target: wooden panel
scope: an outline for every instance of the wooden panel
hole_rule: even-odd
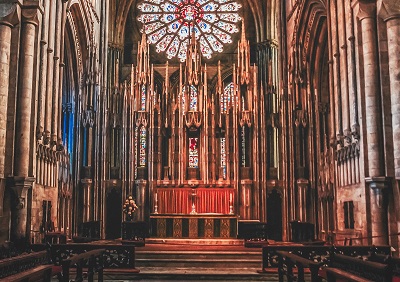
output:
[[[180,218],[174,218],[173,221],[173,237],[178,238],[182,238],[182,219]]]
[[[157,220],[157,237],[166,237],[166,219],[163,219],[161,218]]]
[[[234,216],[222,215],[218,216],[184,215],[153,215],[151,218],[151,226],[156,226],[156,228],[152,230],[152,236],[160,238],[236,238],[236,232],[237,218]]]

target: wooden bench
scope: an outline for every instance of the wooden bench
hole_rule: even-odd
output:
[[[13,257],[0,260],[0,279],[23,272],[24,271],[42,265],[49,264],[49,259],[48,252],[44,250],[45,251],[34,252]]]
[[[346,246],[310,245],[306,246],[302,245],[262,245],[262,268],[260,272],[269,272],[273,269],[278,267],[278,258],[277,251],[286,251],[300,256],[315,262],[321,262],[325,264],[325,265],[329,265],[330,261],[330,257],[332,253],[339,253],[351,256],[368,257],[372,253],[388,255],[391,253],[390,246]]]
[[[356,282],[372,282],[375,280],[369,280],[353,274],[343,270],[336,268],[328,267],[324,268],[324,269],[326,273],[326,280],[329,282],[343,281]]]
[[[1,281],[8,282],[40,282],[50,282],[52,277],[52,265],[40,265],[22,272],[3,278],[2,279]]]
[[[97,272],[98,274],[98,281],[103,281],[103,272],[104,266],[103,255],[106,249],[98,249],[75,255],[69,258],[63,260],[61,264],[62,266],[62,275],[58,277],[60,281],[69,282],[70,272],[71,267],[76,265],[76,276],[74,280],[75,282],[83,281],[83,271],[84,267],[87,267],[87,277],[88,281],[92,282],[94,278],[94,273]]]
[[[104,270],[108,272],[113,271],[134,273],[138,273],[140,270],[135,268],[135,248],[137,247],[144,246],[144,242],[133,241],[130,245],[114,244],[81,244],[77,243],[63,244],[56,244],[51,246],[51,261],[57,266],[61,266],[64,259],[93,250],[105,249],[105,252],[103,256],[104,266]],[[47,247],[42,244],[36,244],[32,247],[36,249],[42,249]]]
[[[330,260],[329,268],[339,269],[347,273],[355,275],[361,279],[369,279],[373,281],[377,281],[388,282],[392,281],[392,269],[391,265],[370,261],[365,261],[361,259],[341,254],[333,253]],[[328,274],[326,274],[326,278],[328,278]],[[338,273],[334,275],[339,275]]]
[[[304,281],[304,270],[306,269],[310,271],[311,275],[311,282],[319,282],[318,272],[321,264],[291,253],[286,251],[278,251],[277,253],[279,258],[278,269],[279,281],[282,282],[284,281],[284,277],[285,275],[288,281]],[[297,269],[296,274],[293,270],[294,265]]]

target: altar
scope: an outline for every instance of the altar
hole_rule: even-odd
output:
[[[150,219],[151,223],[151,237],[164,238],[237,238],[237,217],[233,215],[215,214],[190,214],[186,215],[168,214],[161,215],[151,215]]]
[[[155,200],[154,213],[150,214],[151,230],[151,237],[166,238],[236,238],[237,234],[237,218],[234,212],[234,188],[209,188],[205,187],[195,188],[183,188],[159,188],[155,189]]]

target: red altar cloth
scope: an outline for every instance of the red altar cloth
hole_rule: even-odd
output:
[[[154,195],[157,195],[158,214],[189,214],[192,210],[192,202],[194,199],[195,207],[195,211],[198,213],[208,213],[229,214],[230,210],[230,205],[234,205],[234,188],[194,188],[196,189],[188,188],[157,188]]]

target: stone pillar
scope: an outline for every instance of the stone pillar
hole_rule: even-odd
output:
[[[14,26],[19,23],[20,10],[17,4],[0,4],[0,216],[3,211],[3,202],[5,186],[4,173],[5,155],[7,116],[8,95],[9,87],[10,54],[11,46],[11,31]]]
[[[364,90],[365,95],[366,119],[366,128],[368,163],[368,173],[370,177],[381,176],[383,175],[383,167],[382,132],[382,121],[380,103],[380,93],[379,74],[378,65],[379,67],[377,44],[376,19],[376,4],[368,1],[356,1],[356,7],[358,8],[358,12],[357,16],[361,23],[361,30],[364,65],[363,65],[365,77],[364,78],[365,83]]]
[[[87,222],[92,220],[92,211],[91,213],[92,207],[91,209],[92,203],[92,196],[91,192],[92,186],[92,179],[84,178],[85,179],[81,179],[82,186],[83,204],[82,216],[83,222]]]
[[[19,244],[30,242],[29,241],[29,228],[27,204],[28,202],[28,192],[32,185],[35,179],[28,177],[14,177],[12,180],[12,189],[14,193],[13,203],[11,209],[11,232],[10,240]],[[21,245],[17,247],[24,247]]]
[[[11,230],[11,239],[14,241],[22,241],[29,237],[28,221],[27,214],[27,199],[28,191],[32,186],[35,178],[29,177],[29,162],[31,143],[30,137],[31,135],[31,111],[33,92],[33,79],[35,56],[35,51],[36,31],[38,23],[38,7],[31,6],[22,10],[22,14],[21,41],[19,85],[17,100],[15,139],[14,175],[11,186],[16,198],[16,204],[12,211]]]
[[[250,180],[241,180],[241,184],[240,205],[239,213],[241,221],[242,220],[247,220],[252,219],[251,209],[252,207],[252,181]]]
[[[307,193],[309,181],[306,179],[298,179],[297,182],[297,213],[296,217],[299,221],[303,222],[307,222],[308,218],[307,217],[307,209],[308,205],[307,200]]]
[[[18,6],[15,4],[2,4],[0,7],[0,177],[3,178],[4,176],[5,141],[6,137],[7,109],[8,102],[9,80],[10,59],[11,37],[11,30],[15,25],[19,23],[19,15],[20,11]]]
[[[22,18],[21,41],[19,86],[17,100],[16,122],[15,137],[15,149],[14,176],[27,177],[29,172],[29,162],[31,143],[30,137],[31,135],[31,113],[33,93],[33,79],[35,56],[35,50],[36,30],[38,23],[38,8],[22,9]]]
[[[53,1],[48,1],[49,17],[48,24],[49,24],[48,28],[47,57],[47,66],[46,89],[46,94],[42,93],[45,95],[45,102],[44,109],[45,113],[44,120],[44,144],[46,145],[50,143],[51,139],[51,123],[52,119],[53,93],[53,72],[54,60],[53,56],[55,37],[55,24],[56,10],[56,0],[51,0]]]
[[[389,58],[390,89],[391,95],[391,106],[393,130],[393,140],[395,172],[395,176],[398,180],[400,177],[400,94],[399,96],[400,90],[400,5],[389,3],[394,1],[383,0],[379,2],[379,14],[386,23]]]
[[[138,207],[138,208],[134,214],[135,220],[138,221],[144,221],[149,222],[150,218],[150,208],[148,199],[149,195],[148,194],[147,185],[148,181],[146,180],[136,180],[136,203]]]
[[[390,180],[385,177],[370,177],[365,180],[371,189],[370,193],[371,213],[372,245],[389,245],[388,230],[388,219],[387,215],[388,203],[388,191]]]

